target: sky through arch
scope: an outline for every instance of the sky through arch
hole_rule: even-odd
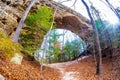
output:
[[[100,17],[101,15],[102,19],[107,21],[113,24],[118,23],[118,21],[119,21],[117,17],[114,13],[115,12],[111,11],[111,9],[106,6],[105,1],[106,0],[86,0],[87,3],[90,7],[90,3],[91,1],[93,5],[100,13]],[[85,6],[82,4],[81,0],[77,0],[74,6],[73,5],[75,1],[76,0],[53,0],[57,2],[62,2],[62,4],[68,7],[69,7],[74,10],[78,12],[84,16],[85,17],[89,19]],[[109,0],[115,8],[120,7],[120,0]],[[63,2],[64,1],[66,2]]]

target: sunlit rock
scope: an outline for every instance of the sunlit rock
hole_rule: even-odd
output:
[[[17,64],[21,64],[22,62],[23,56],[19,54],[15,54],[11,59],[10,62]]]
[[[4,76],[0,74],[0,80],[5,80]]]
[[[34,53],[34,56],[37,61],[41,62],[41,59],[43,59],[43,60],[51,63],[52,62],[66,61],[71,60],[78,56],[86,49],[86,45],[85,43],[79,36],[68,30],[60,29],[54,29],[56,30],[52,30],[47,33],[44,37],[44,40],[39,50]]]

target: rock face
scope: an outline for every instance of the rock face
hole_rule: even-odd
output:
[[[4,2],[0,1],[0,28],[3,28],[9,36],[14,30],[17,26],[18,25],[18,21],[17,21],[19,17],[20,19],[20,17],[23,12],[11,6],[7,5],[7,4],[6,0],[4,0],[2,1]]]
[[[7,33],[6,34],[10,36],[15,30],[18,25],[18,23],[27,6],[30,4],[28,3],[32,0],[1,0],[0,3],[0,28],[5,29],[3,30]],[[36,4],[33,6],[33,10],[36,9],[38,9],[38,6]],[[36,3],[38,3],[37,1]],[[40,5],[39,3],[38,5]]]

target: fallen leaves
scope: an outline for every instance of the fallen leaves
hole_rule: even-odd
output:
[[[43,70],[41,73],[40,69],[40,65],[34,61],[33,61],[29,59],[24,58],[23,61],[22,65],[18,65],[10,63],[6,59],[0,58],[0,74],[2,74],[6,79],[7,80],[62,80],[62,78],[61,73],[60,73],[62,69],[64,69],[63,73],[68,72],[76,72],[77,74],[73,75],[79,80],[100,80],[98,79],[102,78],[102,80],[120,80],[120,56],[118,56],[120,52],[120,50],[118,54],[114,53],[113,59],[111,60],[107,58],[105,59],[103,59],[103,71],[102,76],[98,77],[100,76],[95,75],[96,68],[93,56],[86,59],[78,61],[80,62],[73,61],[69,62],[64,62],[66,63],[60,64],[58,63],[53,65],[53,64],[51,65],[55,66],[51,68],[49,67],[43,66]],[[63,68],[61,69],[58,68]],[[1,57],[1,53],[0,55]],[[56,69],[57,68],[59,69]]]
[[[23,63],[21,65],[17,65],[9,62],[8,60],[4,60],[0,58],[0,74],[2,74],[5,78],[7,80],[61,80],[60,77],[59,72],[57,70],[47,67],[44,66],[43,68],[43,72],[41,73],[40,69],[40,65],[34,61],[30,61],[26,59],[23,59]]]

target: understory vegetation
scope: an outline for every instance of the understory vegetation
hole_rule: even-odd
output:
[[[29,55],[33,57],[33,53],[39,48],[43,40],[45,34],[49,31],[52,21],[52,16],[53,12],[49,7],[45,6],[41,6],[39,10],[38,8],[38,10],[34,12],[29,14],[25,22],[26,23],[26,27],[25,28],[24,27],[20,36],[21,40],[20,38],[20,43],[21,43],[24,49],[24,52],[25,50],[28,54]]]
[[[40,48],[39,50],[35,52],[35,57],[37,61],[41,62],[41,59],[45,61],[46,62],[50,63],[59,62],[69,61],[74,59],[84,52],[86,49],[86,45],[84,41],[77,35],[68,30],[62,29],[53,29],[55,30],[51,30],[49,34],[49,32],[45,35],[43,43],[42,43]],[[70,36],[72,37],[69,37]]]
[[[99,19],[95,21],[97,29],[98,29],[100,41],[101,47],[103,49],[107,48],[108,46],[111,47],[116,48],[114,47],[119,47],[120,45],[120,33],[119,35],[120,30],[119,25],[114,25],[106,21],[102,21],[102,23]]]
[[[10,59],[11,58],[15,55],[13,54],[21,54],[22,55],[20,51],[21,51],[22,48],[20,44],[17,43],[12,41],[8,36],[4,34],[2,30],[0,30],[0,50],[6,57]]]

